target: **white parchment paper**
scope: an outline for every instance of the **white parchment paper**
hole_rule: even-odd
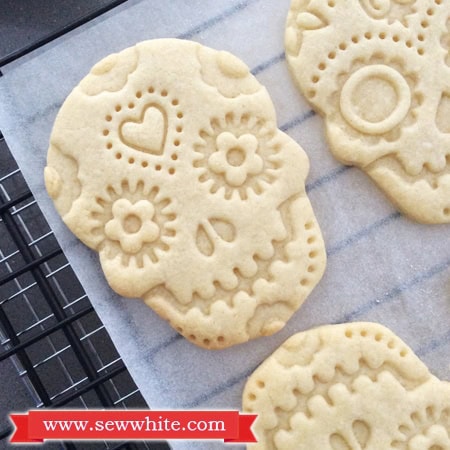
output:
[[[420,225],[402,217],[369,179],[359,169],[343,167],[333,159],[324,140],[323,123],[296,89],[288,71],[283,52],[284,23],[290,0],[132,0],[5,68],[0,83],[0,127],[30,187],[74,269],[146,400],[153,409],[182,408],[240,409],[242,388],[248,375],[291,334],[322,324],[358,320],[377,321],[389,327],[409,344],[437,376],[450,380],[450,227]],[[279,334],[220,351],[209,351],[198,348],[178,336],[174,330],[141,302],[119,297],[108,286],[101,271],[96,254],[82,245],[63,224],[44,188],[43,174],[50,131],[59,107],[71,90],[98,60],[142,40],[163,37],[180,37],[195,40],[214,48],[228,50],[244,60],[271,95],[277,111],[279,126],[301,144],[310,157],[311,167],[307,188],[327,245],[328,265],[324,278],[286,327]],[[173,449],[225,448],[224,443],[172,441]]]

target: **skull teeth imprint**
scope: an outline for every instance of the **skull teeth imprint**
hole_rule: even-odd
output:
[[[57,117],[51,137],[45,176],[46,187],[65,223],[84,243],[99,253],[102,268],[111,287],[121,295],[140,298],[193,343],[208,348],[222,348],[278,331],[300,306],[322,276],[326,259],[323,241],[303,185],[309,168],[308,159],[300,146],[278,129],[271,98],[241,61],[228,53],[215,51],[192,42],[168,39],[145,42],[106,58],[95,66],[67,98]]]
[[[450,450],[450,383],[438,380],[401,340],[389,330],[380,325],[372,323],[352,323],[348,324],[325,326],[292,336],[261,365],[249,378],[243,394],[244,412],[259,414],[254,429],[258,443],[248,447],[254,450],[313,450]]]
[[[285,41],[287,58],[293,77],[310,103],[325,119],[328,142],[335,157],[345,164],[355,165],[366,171],[404,213],[418,221],[429,223],[450,223],[450,0],[293,0],[287,21]]]

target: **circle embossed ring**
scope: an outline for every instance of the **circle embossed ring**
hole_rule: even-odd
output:
[[[391,130],[401,122],[406,116],[409,110],[411,103],[411,95],[409,86],[407,82],[401,74],[391,67],[380,64],[363,67],[350,76],[341,90],[340,105],[342,114],[349,124],[359,131],[368,134],[382,134]],[[352,102],[353,95],[357,87],[363,82],[371,79],[380,79],[385,81],[391,85],[395,92],[397,97],[397,102],[393,110],[388,116],[381,120],[376,122],[369,121],[363,118],[359,115]]]

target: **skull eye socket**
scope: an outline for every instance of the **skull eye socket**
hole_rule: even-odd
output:
[[[342,114],[348,123],[354,128],[363,133],[372,134],[383,134],[393,129],[406,117],[411,105],[411,92],[408,84],[401,74],[391,67],[384,65],[370,65],[362,68],[353,73],[343,86],[340,99],[340,105]],[[371,107],[366,108],[368,101]]]

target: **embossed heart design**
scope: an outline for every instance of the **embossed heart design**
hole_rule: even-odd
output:
[[[140,121],[127,121],[123,122],[120,128],[120,136],[122,141],[127,145],[137,150],[156,155],[162,154],[167,132],[167,118],[165,112],[159,106],[153,105],[149,105],[144,111]]]

